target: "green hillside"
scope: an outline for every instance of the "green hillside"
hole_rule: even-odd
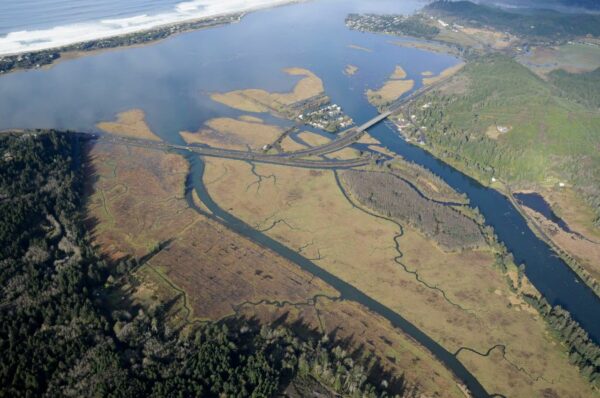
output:
[[[488,26],[501,31],[507,30],[516,35],[528,37],[542,37],[556,39],[563,39],[590,34],[596,36],[600,35],[600,15],[588,13],[577,13],[567,14],[545,9],[507,9],[479,4],[469,1],[450,1],[442,0],[433,2],[426,7],[427,11],[432,12],[444,17],[455,18],[471,25]]]
[[[594,109],[600,109],[600,67],[592,71],[585,73],[570,73],[563,70],[556,70],[551,72],[549,76],[554,85],[562,90],[564,95],[577,101]]]
[[[416,126],[425,127],[419,134],[424,134],[431,150],[439,156],[447,158],[484,182],[489,181],[493,176],[514,185],[526,186],[533,183],[552,185],[560,182],[575,185],[600,216],[600,113],[571,99],[574,95],[556,87],[538,77],[526,68],[509,58],[499,55],[489,55],[470,63],[445,86],[419,100],[412,111],[416,116]]]

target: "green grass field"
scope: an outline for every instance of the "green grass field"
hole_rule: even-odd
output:
[[[429,149],[437,155],[444,157],[484,182],[489,182],[492,176],[514,185],[523,186],[534,184],[549,186],[562,182],[578,189],[600,215],[600,112],[567,98],[564,91],[541,79],[532,72],[512,59],[498,55],[489,55],[470,63],[444,87],[418,101],[412,112],[416,114],[416,125],[425,127]],[[430,103],[429,107],[423,108],[425,103]]]

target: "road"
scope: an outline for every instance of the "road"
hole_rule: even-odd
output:
[[[355,142],[371,127],[382,121],[391,115],[392,111],[388,111],[379,115],[360,126],[350,129],[343,133],[338,134],[339,137],[323,145],[276,155],[282,157],[295,157],[318,156],[338,151],[350,145]]]
[[[356,142],[367,130],[389,117],[408,101],[431,90],[434,86],[428,86],[420,89],[397,101],[387,110],[361,125],[347,130],[343,133],[338,134],[337,138],[323,145],[291,152],[274,154],[226,149],[195,145],[186,146],[170,144],[165,142],[103,134],[98,137],[103,141],[141,147],[165,150],[173,149],[193,152],[203,156],[215,157],[291,166],[297,167],[331,169],[357,167],[369,164],[375,158],[372,154],[352,159],[339,160],[327,159],[310,160],[305,158],[320,156],[338,151]]]
[[[223,158],[281,165],[306,168],[331,169],[347,168],[363,166],[368,164],[376,157],[370,156],[364,156],[357,158],[344,160],[328,159],[321,159],[317,160],[303,159],[253,152],[234,150],[195,146],[176,145],[163,142],[136,138],[124,137],[106,134],[98,136],[99,140],[103,142],[163,150],[180,150],[192,152],[204,156]]]

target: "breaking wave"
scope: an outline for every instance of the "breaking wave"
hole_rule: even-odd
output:
[[[76,43],[116,36],[155,28],[161,26],[203,18],[212,17],[241,12],[245,12],[292,2],[292,0],[193,0],[177,3],[172,10],[152,15],[146,14],[120,18],[102,19],[93,22],[73,23],[45,29],[14,31],[0,37],[0,55],[16,54],[59,47]]]

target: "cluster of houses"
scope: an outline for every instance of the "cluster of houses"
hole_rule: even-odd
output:
[[[434,16],[429,16],[429,19],[436,22],[443,28],[449,29],[456,33],[457,33],[464,28],[464,26],[454,23],[448,23],[441,19],[437,19],[436,20]]]
[[[336,104],[330,104],[317,110],[302,114],[297,117],[306,124],[316,128],[328,131],[336,131],[347,128],[353,125],[354,121],[348,116],[344,114],[341,107]]]
[[[395,124],[397,128],[402,134],[407,142],[413,142],[413,137],[406,133],[406,129],[412,128],[417,134],[418,132],[417,136],[414,140],[420,145],[426,145],[425,135],[422,133],[427,130],[426,126],[419,127],[416,123],[417,116],[413,114],[407,119],[403,117],[401,117],[396,120]],[[428,103],[428,108],[430,105]]]

